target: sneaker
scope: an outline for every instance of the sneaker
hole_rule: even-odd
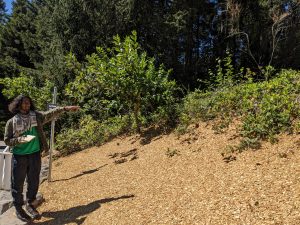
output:
[[[41,219],[41,216],[34,206],[31,204],[26,204],[26,211],[30,214],[31,218],[37,220]]]
[[[32,220],[32,219],[24,210],[21,206],[17,206],[16,208],[15,206],[16,212],[16,214],[17,218],[21,220],[21,221],[28,222]]]

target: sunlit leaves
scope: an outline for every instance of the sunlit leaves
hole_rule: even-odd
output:
[[[149,58],[146,53],[142,50],[137,41],[137,35],[134,30],[131,35],[127,36],[123,41],[118,35],[113,38],[113,47],[105,49],[97,46],[97,52],[91,55],[86,57],[86,63],[82,65],[81,70],[77,72],[76,79],[66,87],[66,92],[70,97],[74,98],[89,111],[100,116],[104,119],[110,116],[126,114],[133,114],[135,118],[135,123],[140,127],[140,118],[155,112],[158,107],[174,103],[174,93],[176,86],[175,82],[169,80],[169,75],[171,71],[166,70],[162,64],[157,69],[153,58]],[[69,55],[69,65],[78,65],[73,55]]]

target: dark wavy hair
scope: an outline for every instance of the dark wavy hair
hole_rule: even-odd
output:
[[[11,103],[10,103],[8,107],[9,111],[13,114],[16,114],[20,112],[20,108],[23,100],[25,99],[29,99],[30,103],[30,110],[32,111],[36,110],[36,108],[34,104],[33,103],[32,99],[28,96],[22,95],[17,96]]]

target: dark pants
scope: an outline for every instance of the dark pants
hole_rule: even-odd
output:
[[[29,203],[33,202],[36,198],[36,195],[38,191],[39,185],[39,178],[41,167],[41,160],[40,151],[32,154],[26,155],[13,155],[12,172],[12,178],[11,182],[12,186],[12,192],[13,202],[14,206],[21,206],[24,204],[23,191],[24,182],[27,175],[27,191],[26,196]]]

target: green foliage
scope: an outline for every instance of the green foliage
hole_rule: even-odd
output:
[[[238,146],[236,146],[234,150],[238,150],[240,152],[246,149],[250,149],[248,148],[254,149],[258,149],[262,146],[261,145],[258,138],[254,138],[244,137],[246,138],[242,139]]]
[[[100,123],[94,120],[93,120],[91,116],[87,116],[80,121],[78,129],[72,128],[67,129],[63,129],[57,137],[56,140],[56,149],[60,151],[62,155],[67,155],[73,152],[78,151],[101,142],[103,141],[102,130],[100,130]]]
[[[123,133],[129,129],[128,116],[122,116],[112,117],[102,122],[95,120],[89,115],[80,118],[79,125],[74,128],[66,128],[62,130],[56,139],[56,149],[59,150],[62,155],[67,155],[72,153],[95,145],[99,145],[106,141],[115,136]]]
[[[282,70],[276,77],[270,80],[259,83],[251,83],[241,84],[228,88],[223,88],[216,91],[208,91],[206,92],[198,90],[187,95],[184,100],[180,118],[180,126],[183,127],[200,119],[205,121],[210,119],[217,118],[222,121],[220,128],[223,128],[233,116],[241,118],[242,123],[240,134],[244,137],[243,143],[241,143],[240,150],[246,146],[251,147],[257,146],[257,140],[268,139],[272,142],[276,141],[275,135],[285,131],[292,132],[298,132],[298,125],[297,119],[300,115],[299,97],[300,95],[300,72],[291,70]]]
[[[227,88],[235,85],[241,82],[252,82],[254,78],[255,73],[254,73],[248,68],[241,67],[240,69],[235,68],[233,61],[233,55],[227,51],[226,55],[223,59],[217,58],[216,61],[216,65],[214,69],[209,69],[208,73],[209,75],[209,80],[205,82],[209,89],[218,89],[226,87]],[[269,66],[265,68],[264,73],[266,77],[270,78],[270,77],[274,72],[274,68],[270,66]]]
[[[37,43],[36,33],[36,29],[34,23],[37,14],[37,10],[34,4],[27,0],[19,0],[14,2],[12,15],[10,16],[8,20],[3,27],[0,32],[0,55],[1,61],[4,60],[9,64],[0,63],[0,71],[3,70],[4,74],[7,74],[11,77],[11,76],[15,76],[18,74],[8,74],[8,72],[16,71],[14,64],[19,68],[35,68],[35,63],[41,63],[40,50],[39,46]]]
[[[176,120],[175,82],[169,79],[170,71],[159,65],[165,65],[173,70],[172,75],[179,85],[191,90],[200,85],[209,91],[201,90],[188,94],[182,106],[178,107],[182,121],[178,129],[181,133],[190,122],[200,117],[204,120],[216,118],[221,122],[213,126],[217,132],[222,132],[233,116],[243,117],[242,135],[251,139],[255,137],[275,140],[275,134],[285,129],[300,130],[296,117],[297,113],[291,118],[292,107],[282,101],[281,95],[286,93],[278,91],[267,91],[266,83],[260,85],[251,83],[260,79],[271,83],[277,72],[273,67],[299,69],[300,43],[299,15],[300,7],[299,0],[279,1],[188,1],[180,0],[172,1],[92,0],[88,1],[76,0],[59,1],[55,0],[15,0],[12,15],[6,15],[4,8],[4,1],[0,0],[0,78],[13,77],[17,79],[3,81],[5,95],[10,98],[22,92],[32,95],[40,108],[44,108],[45,102],[49,101],[52,83],[58,87],[60,104],[80,104],[85,110],[81,113],[90,114],[102,122],[117,115],[127,116],[131,128],[137,128],[152,123],[165,124]],[[67,122],[60,127],[73,126],[80,116],[69,117]],[[131,33],[134,28],[138,34],[138,38],[135,33],[122,40],[117,35],[111,44],[112,36],[118,34],[123,37]],[[71,51],[74,55],[68,55],[65,63],[65,55]],[[0,94],[1,103],[7,100]],[[20,77],[20,73],[27,74]]]
[[[5,23],[7,15],[6,16],[5,7],[5,2],[2,0],[0,0],[0,26],[1,28],[1,24]]]
[[[76,74],[76,79],[66,87],[66,92],[68,96],[76,100],[89,112],[101,119],[106,119],[111,116],[120,115],[132,114],[138,130],[141,125],[141,120],[146,119],[157,119],[157,115],[161,115],[164,119],[168,113],[172,111],[171,109],[175,102],[174,93],[176,89],[175,81],[170,81],[168,77],[171,71],[166,71],[162,64],[157,69],[153,58],[149,58],[146,53],[141,50],[137,40],[137,35],[134,31],[131,36],[127,36],[123,42],[119,36],[114,36],[113,47],[105,49],[100,47],[97,48],[97,53],[87,56],[87,63],[78,70],[78,63],[73,54],[69,56],[67,65],[71,67]]]
[[[222,60],[218,58],[217,57],[216,63],[217,61],[216,70],[216,74],[213,73],[212,70],[209,70],[209,72],[211,83],[215,84],[215,86],[219,87],[226,86],[230,86],[234,85],[234,81],[235,81],[233,78],[234,73],[234,69],[232,63],[232,55],[227,52],[227,56],[223,59]]]
[[[0,85],[1,83],[4,87],[1,91],[3,95],[9,99],[11,99],[21,94],[27,95],[31,97],[35,103],[37,108],[41,110],[46,108],[46,104],[50,102],[51,102],[52,97],[51,92],[52,87],[53,89],[53,85],[51,82],[47,81],[42,85],[38,85],[37,80],[33,78],[35,77],[25,76],[25,74],[21,74],[19,77],[13,78],[4,78],[0,79]]]
[[[265,80],[269,80],[271,78],[275,75],[276,75],[276,71],[275,68],[269,65],[264,68],[262,68],[262,74]]]

